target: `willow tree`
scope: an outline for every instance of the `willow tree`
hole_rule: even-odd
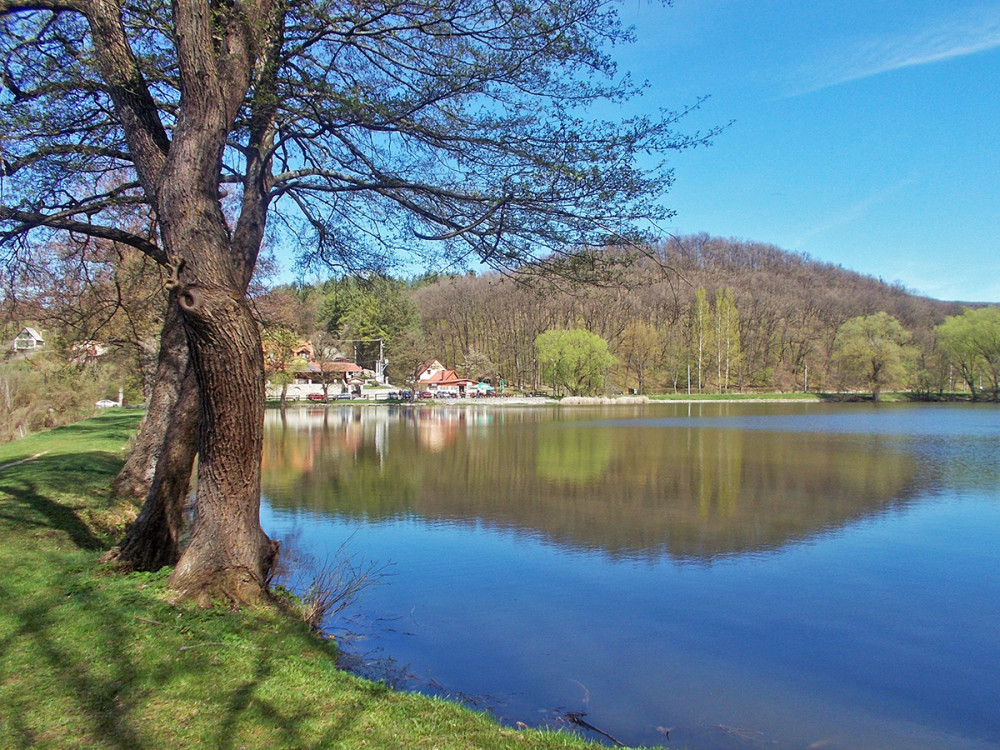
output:
[[[253,600],[264,592],[277,549],[259,525],[264,378],[260,336],[245,295],[266,232],[312,259],[354,268],[385,268],[422,243],[449,262],[475,258],[496,269],[515,270],[543,256],[574,254],[609,241],[637,237],[644,221],[669,215],[660,200],[672,177],[662,163],[639,166],[639,154],[661,154],[704,142],[708,136],[675,133],[679,111],[606,123],[586,114],[595,102],[617,112],[639,89],[617,71],[607,51],[631,36],[606,0],[204,0],[0,0],[3,91],[0,95],[3,192],[0,196],[0,241],[8,254],[27,253],[61,231],[135,246],[169,270],[172,313],[184,335],[162,372],[173,370],[175,405],[189,371],[196,391],[198,472],[197,499],[190,539],[173,572],[172,585],[192,596]],[[140,207],[157,229],[154,235],[135,235],[112,220],[120,206]],[[165,416],[150,431],[162,436],[169,426]],[[590,267],[586,259],[561,266],[576,271]],[[164,481],[183,471],[172,467]]]
[[[834,342],[832,358],[839,368],[843,379],[849,385],[865,384],[872,393],[873,400],[878,401],[884,388],[901,382],[914,355],[912,348],[908,345],[912,335],[895,318],[883,311],[872,315],[854,317],[843,323],[838,330]]]
[[[553,391],[557,395],[561,386],[573,396],[594,395],[602,391],[608,371],[615,362],[614,356],[610,353],[607,341],[587,329],[551,329],[536,337],[535,345],[544,378],[553,384]]]

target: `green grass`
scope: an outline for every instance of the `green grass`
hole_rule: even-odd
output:
[[[361,680],[335,668],[335,646],[312,632],[282,605],[236,612],[223,608],[202,610],[184,602],[173,602],[166,586],[168,569],[155,574],[116,575],[99,565],[98,556],[117,538],[124,513],[108,499],[107,489],[140,416],[111,411],[96,418],[0,446],[0,676],[0,748],[159,748],[182,747],[243,748],[598,748],[569,733],[517,730],[500,726],[485,715],[442,700],[396,692],[382,684]]]
[[[718,394],[714,393],[692,394],[662,394],[649,396],[651,401],[820,401],[845,402],[872,402],[871,393],[815,393],[789,392],[791,393],[755,392],[753,393],[736,393]],[[971,401],[968,393],[948,393],[938,396],[930,396],[921,393],[907,392],[882,392],[879,400],[883,403],[923,403],[939,401],[954,402],[967,402]]]
[[[815,401],[825,398],[820,394],[796,392],[786,393],[736,393],[730,392],[724,394],[712,393],[690,394],[682,393],[651,395],[649,400],[656,401],[758,401],[790,400]]]

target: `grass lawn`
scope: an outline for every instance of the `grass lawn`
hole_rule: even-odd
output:
[[[113,410],[98,417],[0,446],[0,734],[0,748],[390,748],[598,748],[569,733],[511,729],[499,726],[486,716],[442,700],[395,692],[381,684],[361,680],[335,668],[335,645],[313,634],[305,624],[280,606],[234,612],[222,607],[206,610],[171,601],[165,582],[169,571],[124,576],[108,572],[97,560],[118,536],[127,509],[110,502],[107,489],[122,460],[140,415]]]

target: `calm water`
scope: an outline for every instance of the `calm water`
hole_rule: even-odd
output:
[[[510,722],[564,726],[566,712],[586,712],[586,720],[624,743],[708,749],[723,748],[1000,748],[1000,409],[994,406],[658,404],[639,407],[543,408],[350,406],[269,412],[264,460],[264,530],[321,562],[342,548],[388,570],[379,585],[365,589],[355,607],[327,625],[355,655],[359,670],[404,687],[465,698]]]

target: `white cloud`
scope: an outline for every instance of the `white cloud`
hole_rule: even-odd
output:
[[[1000,47],[1000,7],[989,7],[964,16],[928,20],[929,25],[890,36],[860,40],[842,45],[837,50],[825,50],[822,60],[813,60],[809,71],[799,78],[796,94],[806,93],[896,70],[938,62],[978,53]]]

